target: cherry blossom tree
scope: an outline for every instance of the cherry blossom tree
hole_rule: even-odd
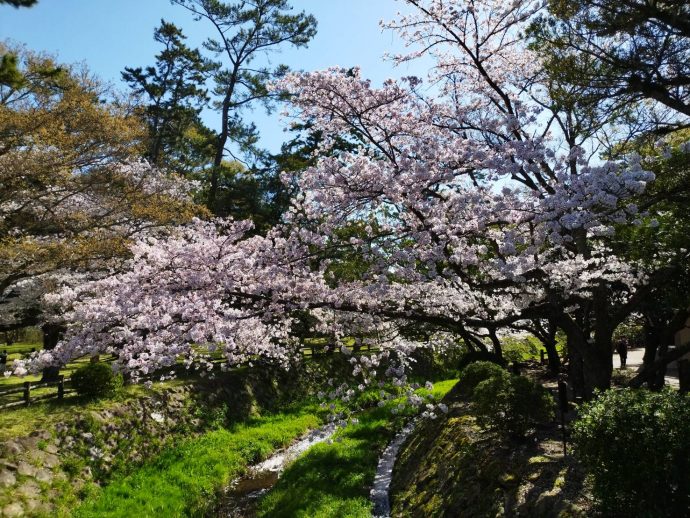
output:
[[[65,341],[53,352],[40,354],[29,367],[68,360],[85,352],[108,351],[118,355],[118,366],[137,374],[172,365],[179,360],[207,364],[208,353],[219,348],[230,363],[262,355],[284,361],[292,352],[290,332],[297,311],[309,311],[339,339],[364,329],[378,340],[383,356],[392,348],[403,353],[415,346],[398,331],[401,324],[418,323],[435,330],[440,341],[459,336],[469,348],[501,353],[501,333],[536,321],[557,326],[567,334],[574,376],[584,394],[610,384],[612,332],[643,292],[644,276],[631,264],[616,257],[608,243],[616,225],[639,222],[640,214],[628,200],[654,178],[633,155],[615,163],[592,158],[591,132],[581,133],[573,122],[578,107],[564,108],[553,100],[537,54],[528,49],[522,32],[541,8],[541,2],[407,0],[413,11],[384,26],[397,31],[410,48],[409,54],[392,57],[398,64],[427,55],[436,61],[427,78],[408,77],[375,87],[354,68],[289,75],[274,87],[293,96],[292,114],[308,122],[323,135],[318,164],[285,181],[298,182],[301,191],[284,217],[285,224],[262,236],[244,237],[249,227],[243,222],[195,222],[167,240],[144,239],[136,245],[129,271],[52,296],[51,303],[68,308],[72,323]],[[358,257],[358,276],[337,276],[339,263]],[[377,367],[363,359],[354,369],[366,378]],[[353,150],[331,149],[345,138],[357,144]],[[359,232],[339,232],[355,224]]]
[[[642,170],[635,156],[614,164],[586,156],[592,135],[573,123],[578,107],[564,107],[550,97],[553,87],[542,73],[539,56],[526,47],[522,31],[541,8],[540,2],[420,2],[411,0],[415,12],[385,26],[398,31],[412,49],[409,54],[392,57],[400,63],[429,54],[437,64],[424,85],[418,78],[389,82],[375,89],[354,70],[334,70],[291,77],[281,85],[294,94],[299,116],[311,119],[326,136],[353,132],[366,142],[358,151],[324,159],[300,178],[304,195],[300,208],[307,218],[320,221],[320,234],[329,235],[347,220],[367,214],[380,224],[362,246],[379,268],[377,273],[404,282],[411,296],[397,308],[421,320],[444,320],[462,333],[465,341],[481,347],[483,333],[500,352],[497,330],[537,319],[554,322],[566,332],[575,365],[582,364],[583,390],[608,386],[611,369],[611,333],[627,313],[641,279],[634,266],[616,259],[607,243],[614,225],[637,220],[636,207],[624,200],[641,191],[653,175]],[[420,291],[412,295],[411,284]]]

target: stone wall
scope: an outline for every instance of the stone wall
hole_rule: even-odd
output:
[[[50,430],[38,430],[27,436],[0,443],[0,516],[54,516],[73,508],[97,486],[106,483],[114,473],[127,473],[175,442],[192,436],[212,427],[243,420],[250,416],[277,409],[313,394],[331,378],[341,376],[351,369],[347,359],[334,355],[294,365],[288,370],[268,365],[258,365],[253,368],[240,368],[209,379],[198,379],[192,383],[172,388],[160,393],[115,404],[102,411],[84,411],[75,405],[73,420],[61,423]]]
[[[73,421],[60,423],[53,430],[38,430],[29,435],[0,443],[0,510],[3,516],[53,516],[61,510],[72,507],[97,484],[105,483],[113,472],[124,472],[139,464],[146,458],[157,453],[173,440],[191,435],[201,430],[203,426],[190,386],[179,386],[156,395],[139,398],[112,406],[108,410],[88,412],[76,415]]]

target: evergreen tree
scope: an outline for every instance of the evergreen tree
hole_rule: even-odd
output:
[[[23,7],[30,7],[36,4],[38,0],[0,0],[0,5],[6,4],[12,6],[16,8]]]
[[[260,155],[257,148],[258,135],[255,124],[244,122],[241,111],[260,103],[269,108],[276,94],[269,92],[266,83],[286,73],[287,69],[283,64],[275,67],[263,66],[255,63],[256,59],[288,43],[297,47],[306,46],[316,32],[316,21],[313,16],[304,13],[290,14],[291,7],[286,0],[257,0],[253,2],[242,2],[228,3],[217,0],[171,0],[192,13],[196,20],[207,20],[214,28],[216,36],[207,40],[203,46],[214,56],[223,61],[213,74],[215,85],[213,92],[216,99],[214,106],[221,114],[220,127],[214,142],[214,156],[210,173],[207,204],[215,213],[229,212],[220,205],[219,198],[220,182],[223,175],[223,161],[228,153],[232,155],[231,144],[237,146],[242,153],[256,156]]]
[[[123,79],[144,102],[144,114],[149,130],[149,138],[146,155],[150,163],[188,174],[194,167],[204,166],[204,159],[198,160],[199,154],[204,155],[204,140],[212,139],[213,135],[203,127],[198,114],[208,101],[205,82],[216,65],[201,56],[200,51],[188,47],[181,29],[171,23],[161,20],[161,24],[154,32],[154,39],[164,47],[157,56],[155,65],[135,68],[127,67],[122,74]]]
[[[645,129],[669,131],[688,126],[686,119],[690,114],[690,3],[681,1],[614,0],[550,0],[547,12],[532,25],[530,32],[537,46],[551,57],[547,66],[568,82],[581,88],[582,94],[594,104],[610,107],[614,110],[634,104],[643,99],[651,100],[656,103],[654,111],[648,114],[649,124]]]

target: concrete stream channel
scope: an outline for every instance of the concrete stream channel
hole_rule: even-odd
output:
[[[246,476],[234,480],[224,491],[217,506],[211,516],[230,518],[250,518],[256,515],[256,507],[261,496],[269,490],[277,481],[281,473],[290,462],[294,460],[312,446],[327,440],[334,434],[337,428],[335,424],[329,424],[315,430],[310,431],[303,437],[285,449],[281,450],[262,462],[249,467]]]
[[[262,462],[249,467],[246,476],[234,480],[224,491],[217,506],[210,516],[229,518],[252,518],[256,516],[257,505],[260,497],[272,488],[287,465],[312,446],[327,440],[334,434],[337,428],[336,424],[330,424],[311,431],[290,446],[278,452]],[[413,419],[402,428],[383,452],[378,462],[374,483],[370,493],[374,518],[390,518],[389,493],[393,469],[401,446],[416,426],[418,419]]]

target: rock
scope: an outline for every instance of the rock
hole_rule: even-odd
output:
[[[17,469],[17,465],[13,463],[9,462],[5,460],[0,460],[0,465],[4,466],[8,469],[14,471],[18,470]]]
[[[17,489],[17,493],[21,494],[28,499],[39,498],[41,494],[41,490],[39,486],[35,482],[31,481],[27,481],[19,486]]]
[[[30,450],[27,455],[28,459],[35,465],[42,465],[47,454],[41,450]]]
[[[150,414],[151,419],[156,422],[158,423],[162,423],[165,422],[165,417],[160,413],[158,412],[154,412]]]
[[[25,504],[27,511],[33,515],[50,515],[50,508],[44,503],[38,500],[34,499],[28,499]]]
[[[20,503],[16,502],[7,505],[2,509],[4,518],[5,516],[10,518],[22,516],[24,515],[24,511],[23,507]]]
[[[41,482],[49,482],[51,481],[53,477],[50,471],[49,471],[45,469],[41,469],[36,472],[35,476],[36,480],[40,481]]]
[[[23,453],[24,449],[18,442],[14,441],[7,441],[3,443],[2,448],[5,453],[9,455],[17,455]]]
[[[46,453],[43,460],[43,464],[44,466],[52,469],[56,467],[60,464],[60,460],[58,456],[54,454],[50,453]]]
[[[4,468],[0,473],[0,486],[4,487],[8,487],[13,486],[16,482],[16,478],[14,474],[10,471]]]
[[[36,437],[40,440],[48,440],[52,438],[51,434],[49,432],[42,430],[36,430],[38,431],[34,431],[29,435],[32,437]]]
[[[45,451],[51,454],[57,454],[59,450],[58,451],[58,447],[55,444],[51,443],[46,446]]]
[[[20,444],[21,443],[25,450],[33,450],[38,448],[38,443],[44,440],[38,436],[34,436],[24,437],[19,439]]]
[[[36,472],[36,468],[28,463],[24,461],[21,461],[18,466],[18,470],[17,470],[20,475],[33,477],[34,476]]]

